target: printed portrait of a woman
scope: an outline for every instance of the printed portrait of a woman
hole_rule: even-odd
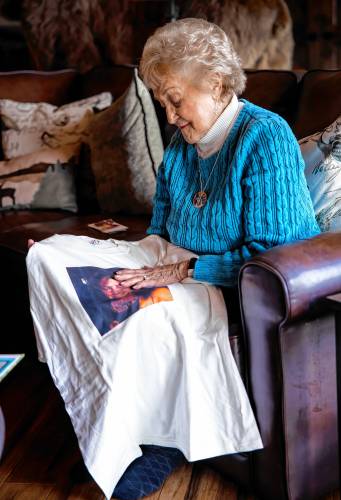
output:
[[[83,267],[68,267],[67,271],[80,302],[101,335],[103,335],[114,328],[140,309],[161,302],[174,300],[168,287],[161,287],[145,288],[137,290],[121,286],[119,282],[112,277],[120,268],[110,268],[104,269],[91,266]]]

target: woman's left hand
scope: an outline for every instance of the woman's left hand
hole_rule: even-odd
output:
[[[136,289],[162,286],[179,282],[188,277],[189,259],[175,264],[171,264],[162,266],[158,266],[153,268],[149,267],[144,267],[140,269],[124,269],[119,271],[113,275],[113,279],[120,282],[122,287],[129,287]]]

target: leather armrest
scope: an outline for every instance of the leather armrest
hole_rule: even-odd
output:
[[[267,286],[267,279],[269,283],[269,295],[273,289],[274,276],[279,281],[285,304],[284,319],[290,321],[313,311],[321,299],[327,296],[341,291],[341,231],[339,232],[327,232],[306,240],[302,240],[289,244],[278,246],[264,252],[251,259],[242,266],[239,277],[239,288],[242,294],[250,282],[254,287],[259,274],[261,286]]]
[[[341,290],[341,232],[324,234],[305,240],[272,248],[256,256],[245,263],[240,272],[239,289],[242,312],[246,367],[246,388],[255,413],[264,446],[261,453],[253,455],[253,465],[263,491],[269,491],[268,498],[287,498],[289,490],[292,498],[321,498],[326,484],[338,484],[338,474],[332,475],[338,463],[337,454],[337,412],[335,322],[332,311],[327,309],[324,297]],[[326,472],[323,476],[324,485],[320,482],[321,466]],[[275,483],[280,492],[272,493],[271,489]],[[269,470],[272,479],[269,484]]]

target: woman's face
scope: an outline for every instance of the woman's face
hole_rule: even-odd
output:
[[[168,122],[177,126],[180,130],[186,142],[193,144],[197,143],[207,132],[216,120],[225,105],[221,104],[217,114],[217,107],[215,99],[218,99],[220,92],[220,88],[212,88],[213,85],[200,86],[195,85],[190,79],[181,73],[171,72],[167,71],[164,75],[161,81],[161,85],[154,92],[155,97],[166,110],[167,118]]]
[[[117,299],[122,298],[127,295],[131,293],[131,289],[121,286],[119,282],[112,278],[103,278],[101,281],[100,285],[103,292],[109,299]]]

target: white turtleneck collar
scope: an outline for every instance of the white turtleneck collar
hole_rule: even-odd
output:
[[[232,99],[205,135],[200,139],[196,145],[197,151],[200,157],[205,158],[218,151],[225,140],[233,123],[238,115],[243,103],[238,100],[236,94],[233,94]]]

